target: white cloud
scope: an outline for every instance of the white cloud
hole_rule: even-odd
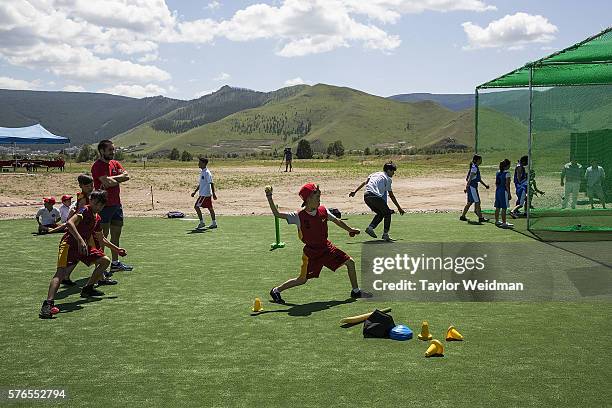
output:
[[[64,87],[63,86],[62,90],[68,92],[85,92],[85,88],[81,86],[77,85],[68,85]]]
[[[158,50],[158,45],[151,41],[130,41],[132,42],[121,43],[117,44],[116,48],[122,53],[127,54],[145,53],[149,53]]]
[[[18,79],[10,78],[11,77],[0,76],[0,89],[28,90],[34,90],[39,88],[40,84],[39,80],[30,81]]]
[[[152,96],[162,95],[166,93],[165,89],[155,84],[148,84],[144,86],[138,85],[120,84],[112,87],[100,89],[98,92],[106,93],[125,96],[137,98],[141,98],[145,97]]]
[[[231,76],[230,74],[223,72],[217,75],[217,76],[212,79],[215,81],[224,81],[228,80]]]
[[[288,79],[284,82],[284,86],[292,86],[304,84],[312,84],[312,82],[303,80],[301,77],[295,77],[297,78]]]
[[[212,10],[216,10],[220,8],[221,7],[221,3],[218,1],[213,1],[209,3],[208,3],[205,9]]]
[[[146,54],[138,58],[137,59],[138,62],[143,63],[147,63],[157,61],[159,58],[159,56],[157,52],[152,53]]]
[[[462,23],[462,25],[467,36],[469,44],[463,49],[473,49],[499,47],[516,50],[530,43],[547,43],[554,40],[558,28],[541,15],[531,15],[523,12],[519,12],[513,15],[507,15],[500,19],[492,21],[488,26],[484,28],[469,22]]]

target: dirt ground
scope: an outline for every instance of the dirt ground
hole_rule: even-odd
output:
[[[339,170],[294,169],[292,173],[279,172],[276,167],[256,166],[220,167],[211,169],[217,190],[218,201],[213,202],[218,215],[230,215],[269,214],[270,210],[263,190],[265,185],[273,185],[275,200],[282,210],[293,210],[299,208],[300,202],[297,192],[302,184],[311,181],[319,184],[322,191],[322,203],[328,207],[335,207],[346,213],[361,213],[369,211],[361,197],[361,191],[355,198],[349,198],[348,193],[358,186],[368,175],[357,177],[353,174]],[[131,179],[122,185],[121,196],[126,216],[161,216],[172,210],[184,211],[188,216],[194,216],[193,204],[195,199],[190,196],[198,181],[199,169],[157,168],[144,170],[140,168],[128,169]],[[0,173],[0,219],[33,217],[40,206],[43,196],[52,195],[59,199],[64,194],[75,194],[78,190],[77,173],[41,173],[36,174],[14,173]],[[463,174],[448,172],[439,172],[437,177],[396,175],[392,187],[402,207],[408,211],[444,211],[461,209],[465,203]],[[488,192],[483,192],[482,200],[486,200]]]

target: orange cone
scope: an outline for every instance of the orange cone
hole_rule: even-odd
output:
[[[463,341],[464,338],[462,334],[459,333],[455,327],[451,325],[448,329],[447,332],[446,337],[446,341]]]
[[[430,344],[426,352],[425,353],[425,357],[442,357],[444,354],[444,347],[442,343],[438,340],[434,339],[435,340],[431,340]]]
[[[255,298],[255,300],[252,309],[253,312],[259,312],[263,311],[263,307],[260,298]]]
[[[429,326],[427,321],[423,321],[422,323],[422,327],[421,332],[418,336],[419,341],[420,340],[427,341],[432,339],[432,336],[429,331]]]

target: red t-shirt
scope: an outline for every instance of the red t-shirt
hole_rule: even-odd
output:
[[[120,163],[115,160],[111,160],[107,163],[99,159],[92,165],[91,171],[94,182],[94,189],[104,189],[99,178],[103,176],[116,176],[123,173],[124,169]],[[120,186],[107,188],[107,206],[121,205],[120,194]]]
[[[87,243],[89,247],[99,247],[98,243],[95,239],[95,235],[94,233],[103,231],[100,223],[101,219],[99,215],[94,213],[88,204],[76,213],[83,217],[77,226],[77,230],[83,239]],[[76,245],[76,239],[70,232],[66,232],[62,239],[72,245]]]
[[[302,241],[306,246],[314,248],[322,248],[327,246],[328,240],[328,227],[327,223],[328,219],[327,209],[323,205],[319,206],[315,215],[311,215],[304,209],[298,212],[298,216],[300,220],[300,237]]]

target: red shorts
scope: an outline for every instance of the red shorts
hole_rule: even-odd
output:
[[[300,277],[307,277],[305,279],[318,278],[321,271],[324,266],[334,271],[341,267],[344,263],[350,259],[350,256],[336,247],[330,242],[328,242],[326,247],[320,248],[313,248],[305,246],[303,250],[302,264]]]
[[[210,196],[199,196],[195,204],[195,207],[200,207],[210,209],[214,208],[213,207],[212,200]]]
[[[100,249],[93,246],[88,247],[88,255],[80,255],[77,244],[71,244],[70,242],[62,240],[59,246],[57,266],[59,268],[64,268],[81,262],[88,266],[105,256],[104,252]]]

